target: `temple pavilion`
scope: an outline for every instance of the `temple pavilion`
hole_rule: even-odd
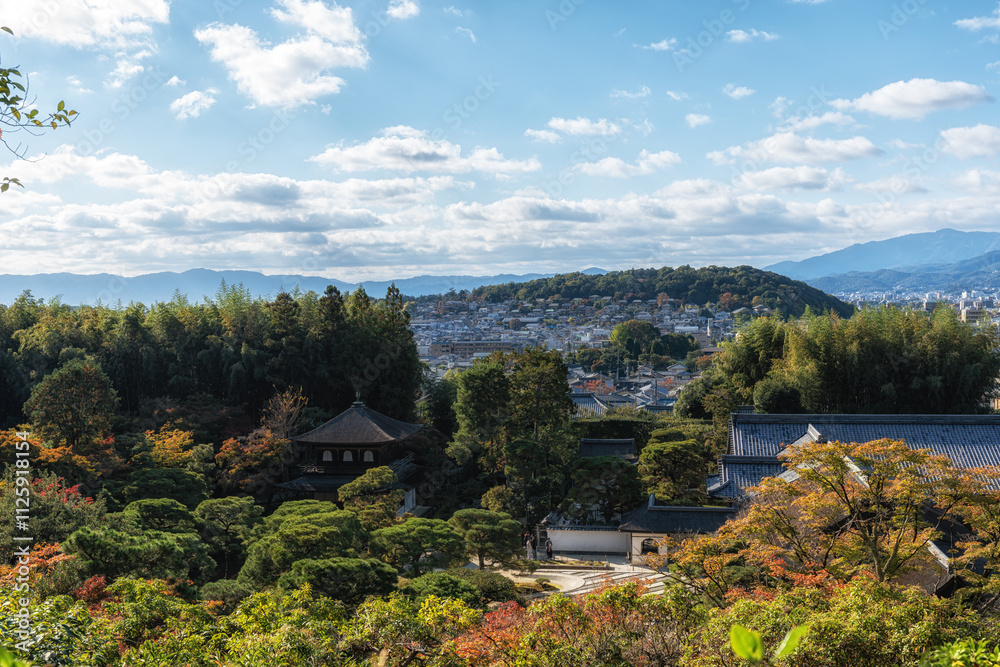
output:
[[[421,430],[422,425],[403,422],[389,417],[367,407],[360,401],[355,401],[349,409],[315,429],[291,439],[302,448],[301,478],[278,485],[286,490],[311,495],[314,499],[337,501],[337,488],[356,479],[370,468],[385,466],[392,468],[401,482],[416,470],[412,455],[404,451],[404,441]],[[411,504],[415,494],[411,488],[407,493],[407,499]]]

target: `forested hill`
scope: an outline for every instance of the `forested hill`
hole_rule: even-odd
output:
[[[853,306],[808,285],[781,275],[747,266],[733,268],[713,266],[695,269],[685,265],[677,268],[637,269],[610,272],[603,275],[567,274],[521,283],[511,283],[475,288],[470,298],[492,302],[546,298],[558,295],[563,298],[587,298],[594,295],[619,299],[652,299],[664,294],[687,303],[702,305],[708,303],[721,304],[729,310],[762,304],[778,311],[785,316],[800,316],[808,305],[815,312],[824,313],[831,310],[844,317],[849,317],[854,311]]]

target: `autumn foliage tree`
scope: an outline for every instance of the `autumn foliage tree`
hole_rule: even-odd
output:
[[[900,441],[881,440],[865,443],[818,442],[790,448],[783,457],[789,474],[768,478],[749,492],[749,501],[743,515],[726,523],[716,534],[678,542],[668,541],[671,575],[696,584],[718,603],[732,588],[746,588],[777,580],[799,583],[827,578],[847,582],[863,574],[880,582],[895,581],[916,567],[942,568],[934,559],[932,540],[938,538],[947,520],[961,520],[961,504],[970,498],[970,474],[955,467],[947,457],[932,454],[929,450],[913,450]],[[978,492],[1000,502],[1000,495],[979,483]]]
[[[106,448],[101,445],[103,437],[109,432],[111,421],[118,403],[117,395],[108,378],[97,363],[87,360],[76,359],[66,363],[47,376],[33,389],[24,409],[31,420],[33,432],[52,447],[65,446],[75,453],[86,456],[97,456],[105,453]]]

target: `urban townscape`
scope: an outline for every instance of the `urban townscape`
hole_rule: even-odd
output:
[[[994,109],[1000,90],[1000,6],[993,0],[944,5],[918,0],[814,0],[599,3],[585,0],[456,4],[422,0],[23,0],[0,14],[0,241],[0,667],[748,667],[1000,667],[1000,133]]]

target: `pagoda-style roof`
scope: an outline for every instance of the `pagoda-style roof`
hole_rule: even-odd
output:
[[[378,444],[403,440],[419,431],[423,426],[399,421],[366,407],[361,401],[352,404],[351,408],[324,424],[304,434],[291,438],[297,442],[319,444],[349,444],[353,445]]]

